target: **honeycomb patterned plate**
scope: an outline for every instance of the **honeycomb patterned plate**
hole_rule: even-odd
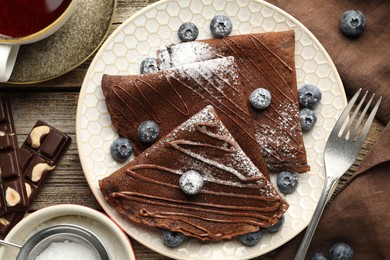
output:
[[[149,248],[164,255],[178,259],[248,259],[264,254],[280,246],[294,237],[308,225],[319,198],[324,181],[323,152],[327,137],[341,112],[347,103],[345,93],[338,73],[328,54],[314,36],[298,21],[287,13],[268,3],[258,0],[183,0],[179,1],[163,0],[144,8],[126,21],[109,37],[96,55],[89,68],[81,88],[77,111],[76,133],[80,159],[87,180],[96,198],[108,215],[112,218],[131,236]],[[208,28],[210,20],[217,14],[224,14],[230,17],[234,25],[233,34],[252,33],[293,29],[296,34],[296,61],[298,86],[309,83],[316,85],[322,90],[323,96],[322,102],[315,110],[318,117],[318,122],[313,130],[304,135],[304,139],[311,171],[299,176],[299,185],[294,193],[285,196],[291,206],[287,212],[284,226],[278,233],[263,235],[259,244],[252,247],[246,247],[236,240],[221,242],[201,242],[195,239],[189,239],[177,248],[171,249],[163,245],[159,231],[130,223],[119,216],[114,209],[106,203],[98,188],[98,181],[122,166],[111,158],[109,148],[112,141],[119,136],[111,124],[101,87],[102,73],[117,74],[139,74],[139,63],[146,57],[155,56],[155,51],[165,45],[178,42],[177,29],[184,22],[191,21],[199,27],[199,39],[212,38]],[[275,184],[275,175],[271,179]]]

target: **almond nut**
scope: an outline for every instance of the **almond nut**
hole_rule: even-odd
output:
[[[41,126],[36,127],[31,131],[30,135],[31,141],[31,147],[35,148],[39,148],[41,144],[40,141],[41,137],[44,135],[49,133],[50,131],[50,127],[46,126],[47,125],[43,125]]]
[[[32,171],[32,174],[31,179],[33,182],[37,182],[42,178],[43,174],[47,171],[53,170],[55,167],[56,166],[51,166],[46,163],[40,163],[36,165],[35,165]]]
[[[5,199],[8,206],[14,206],[20,202],[21,198],[19,193],[14,189],[10,187],[9,186],[6,190],[5,195]]]

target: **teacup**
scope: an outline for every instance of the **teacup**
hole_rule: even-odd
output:
[[[75,11],[79,0],[13,0],[11,1],[1,1],[0,6],[0,82],[6,82],[10,78],[16,59],[20,45],[33,43],[48,37],[62,27]]]

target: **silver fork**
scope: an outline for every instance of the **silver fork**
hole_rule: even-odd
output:
[[[367,95],[367,91],[348,120],[348,118],[353,106],[361,93],[361,89],[352,97],[352,98],[336,123],[329,137],[325,147],[324,156],[326,176],[324,185],[321,196],[312,218],[308,226],[304,237],[294,259],[297,260],[303,260],[306,254],[314,233],[327,202],[334,190],[340,178],[352,165],[358,156],[365,138],[368,132],[380,104],[382,97],[380,97],[371,112],[359,135],[358,133],[359,127],[362,123],[364,117],[375,95],[373,94],[356,122],[353,122],[364,101]],[[355,123],[353,129],[352,127],[353,123]]]

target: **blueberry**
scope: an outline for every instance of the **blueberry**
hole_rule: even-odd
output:
[[[320,90],[317,86],[309,84],[303,86],[298,89],[298,96],[299,100],[300,108],[306,108],[313,109],[318,105],[322,98],[322,94]]]
[[[263,88],[256,88],[250,95],[249,100],[252,106],[256,109],[264,109],[268,107],[270,105],[272,97],[270,92],[267,89]]]
[[[158,71],[158,68],[156,59],[152,58],[148,57],[150,58],[145,58],[141,63],[140,69],[140,73],[143,74],[152,73]]]
[[[282,193],[289,194],[291,194],[296,188],[298,184],[298,180],[297,175],[295,172],[287,171],[283,171],[279,173],[277,179],[277,185],[279,189]]]
[[[349,260],[353,259],[353,251],[350,245],[347,244],[342,242],[341,242],[334,244],[331,248],[329,252],[329,256],[331,260]]]
[[[311,257],[310,260],[328,260],[328,259],[324,254],[318,252],[314,253]]]
[[[176,247],[180,245],[184,240],[185,238],[184,234],[183,234],[179,232],[174,232],[167,230],[163,230],[162,233],[161,237],[165,245],[169,247]]]
[[[348,10],[341,16],[340,23],[339,25],[340,29],[345,35],[354,37],[359,35],[365,31],[366,25],[367,24],[366,19],[362,12],[361,12],[357,10]]]
[[[110,146],[110,152],[113,158],[117,161],[122,162],[129,158],[133,152],[132,145],[129,139],[123,138],[119,138],[115,140],[114,140]]]
[[[239,241],[245,245],[249,246],[253,246],[257,244],[260,240],[262,234],[261,231],[254,231],[256,232],[252,232],[238,236]]]
[[[269,232],[272,233],[274,233],[280,230],[282,227],[284,223],[285,219],[284,215],[282,215],[282,216],[277,223],[265,229]]]
[[[306,108],[304,108],[300,110],[300,120],[301,126],[303,131],[309,131],[313,128],[317,121],[317,117],[313,110]]]
[[[192,23],[188,22],[186,22],[181,25],[178,30],[178,35],[179,39],[183,42],[194,41],[198,37],[199,31],[196,25]]]
[[[179,185],[183,192],[189,195],[195,195],[199,193],[203,187],[204,183],[203,177],[196,171],[194,170],[190,170],[182,174],[182,175],[179,180]]]
[[[157,138],[159,134],[159,129],[158,124],[153,121],[149,120],[141,123],[138,129],[137,133],[138,137],[142,142],[146,143],[150,143],[154,142]]]
[[[221,15],[217,15],[211,20],[210,27],[211,32],[215,38],[221,38],[227,36],[232,32],[233,26],[231,21],[227,16]]]

